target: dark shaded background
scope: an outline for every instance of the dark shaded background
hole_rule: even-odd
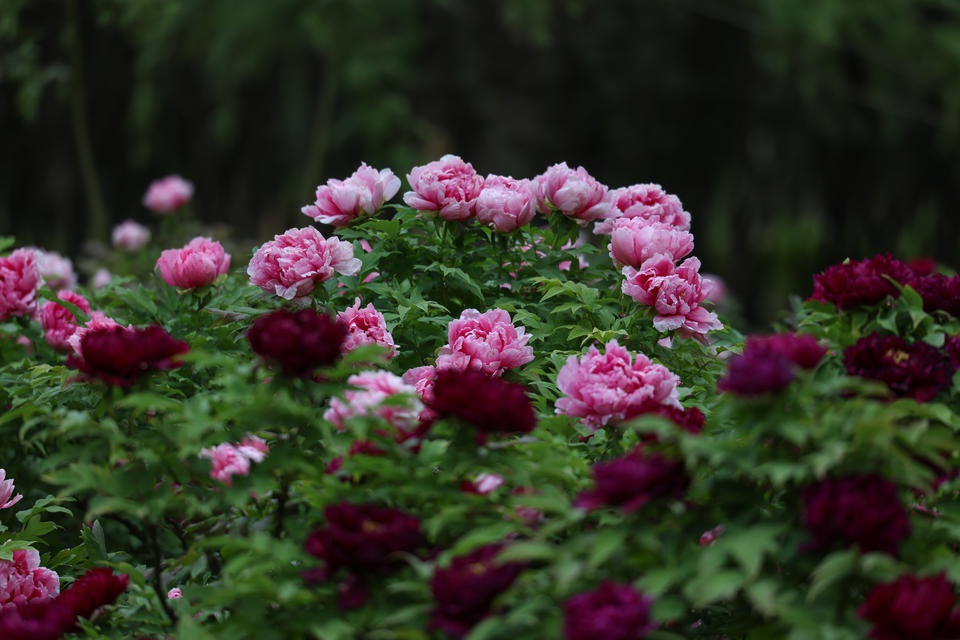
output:
[[[785,307],[789,293],[809,294],[812,274],[841,259],[891,251],[904,258],[927,255],[956,266],[960,181],[960,2],[949,0],[352,0],[3,0],[0,4],[0,234],[78,257],[86,240],[107,241],[111,227],[122,219],[152,220],[139,201],[151,179],[177,172],[196,183],[195,211],[205,222],[226,224],[251,246],[306,220],[299,211],[320,182],[349,175],[361,160],[399,174],[450,151],[471,162],[480,172],[532,177],[559,160],[582,166],[611,187],[654,181],[680,196],[690,213],[703,270],[723,276],[752,324],[763,324]]]

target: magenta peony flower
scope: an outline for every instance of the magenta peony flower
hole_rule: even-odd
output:
[[[700,261],[693,256],[674,269],[673,258],[668,254],[656,254],[647,260],[638,268],[627,266],[623,269],[624,279],[621,290],[639,303],[654,307],[657,313],[653,322],[655,328],[660,331],[677,330],[680,336],[700,339],[710,331],[722,329],[723,325],[714,313],[708,311],[700,305],[706,298],[702,278],[699,273]]]
[[[644,595],[628,584],[618,584],[611,581],[604,581],[596,590],[580,594],[567,599],[563,605],[564,619],[564,640],[640,640],[658,627],[650,618],[650,608],[654,599]]]
[[[247,338],[254,353],[271,362],[278,364],[285,375],[293,377],[310,377],[317,368],[332,365],[340,356],[342,344],[347,334],[347,327],[343,322],[311,309],[304,309],[294,312],[281,309],[256,318],[247,332]]]
[[[0,509],[5,509],[13,506],[19,502],[23,497],[21,494],[13,495],[15,487],[13,478],[7,479],[5,469],[0,468]]]
[[[745,345],[745,351],[777,353],[785,357],[792,365],[807,370],[815,368],[820,362],[827,351],[826,347],[819,344],[814,336],[791,333],[767,335],[748,335]]]
[[[111,385],[128,387],[132,385],[145,373],[156,370],[167,370],[179,367],[183,363],[175,361],[175,356],[189,351],[189,345],[185,342],[172,337],[157,324],[142,329],[125,328],[118,325],[85,331],[80,339],[78,353],[69,355],[65,364],[81,371],[91,377],[98,378]]]
[[[7,640],[58,640],[76,625],[76,616],[68,605],[55,598],[37,600],[7,608],[0,609],[0,638]]]
[[[682,461],[668,459],[659,454],[646,455],[640,447],[624,457],[596,464],[592,467],[595,483],[594,489],[579,494],[575,506],[591,511],[604,506],[617,507],[628,514],[643,507],[653,500],[663,498],[682,499],[691,481]]]
[[[922,277],[915,277],[909,284],[921,295],[924,309],[929,312],[940,311],[945,311],[956,318],[960,318],[960,275],[949,276],[939,273],[933,273]]]
[[[556,400],[556,412],[581,419],[589,428],[596,429],[611,422],[618,422],[637,415],[650,402],[680,407],[677,388],[679,378],[662,365],[654,364],[642,353],[633,354],[618,344],[616,340],[611,340],[605,347],[605,353],[601,354],[594,345],[586,353],[581,359],[571,355],[558,374],[557,385],[564,396]]]
[[[582,224],[609,216],[612,210],[607,187],[591,176],[582,166],[575,170],[570,168],[564,162],[552,166],[535,179],[539,210],[546,215],[554,209]]]
[[[406,434],[419,424],[419,416],[424,407],[417,397],[415,388],[407,384],[399,377],[387,371],[368,371],[348,377],[348,384],[359,389],[344,391],[344,400],[333,398],[329,409],[322,416],[340,429],[346,428],[346,421],[357,416],[373,416],[381,418]]]
[[[358,217],[376,213],[385,203],[395,196],[401,185],[401,180],[389,169],[377,170],[362,162],[360,166],[349,178],[343,180],[329,179],[326,185],[318,186],[316,192],[316,202],[301,209],[302,213],[319,222],[337,227],[345,226]]]
[[[896,484],[876,475],[857,475],[838,478],[826,478],[807,487],[803,492],[804,508],[804,524],[814,538],[805,548],[819,551],[856,544],[863,553],[877,551],[898,555],[900,543],[911,533],[907,511],[900,501]]]
[[[441,348],[436,361],[437,369],[469,370],[479,370],[490,376],[499,377],[505,370],[515,368],[532,361],[534,357],[532,348],[526,345],[529,339],[524,327],[514,327],[508,312],[501,309],[492,309],[482,313],[474,309],[465,309],[458,318],[448,325],[448,344]]]
[[[248,435],[239,444],[221,443],[215,447],[202,449],[198,456],[211,460],[212,464],[210,477],[231,486],[233,475],[249,475],[251,462],[261,463],[270,449],[262,439]]]
[[[37,265],[41,279],[44,285],[56,291],[64,289],[71,289],[77,285],[77,277],[74,271],[72,261],[68,258],[58,253],[33,247],[28,248],[36,253]]]
[[[171,175],[152,182],[142,200],[144,206],[157,214],[168,214],[180,208],[191,200],[194,192],[194,187],[192,183],[177,175]]]
[[[422,166],[414,167],[407,176],[407,180],[413,190],[405,193],[403,199],[407,205],[420,211],[438,212],[439,217],[447,221],[465,220],[474,215],[476,202],[484,183],[483,177],[476,172],[470,163],[465,163],[460,157],[448,154],[439,159]]]
[[[363,264],[354,256],[352,244],[333,237],[326,239],[312,226],[299,229],[291,229],[260,246],[249,263],[247,271],[252,283],[269,293],[273,293],[287,300],[307,298],[313,290],[315,285],[330,280],[336,272],[345,275],[355,275]]]
[[[45,335],[46,340],[56,351],[67,352],[73,351],[69,340],[79,329],[78,321],[72,312],[64,306],[52,301],[46,301],[40,309],[40,319]],[[89,302],[81,295],[68,290],[62,290],[57,293],[57,297],[76,306],[85,313],[89,314],[91,310]]]
[[[231,256],[225,252],[221,244],[206,237],[195,237],[181,249],[168,249],[163,251],[156,264],[164,281],[169,285],[182,290],[189,290],[212,285],[220,277],[225,275],[229,269]]]
[[[30,249],[17,249],[7,257],[0,257],[0,321],[4,321],[13,317],[24,316],[33,316],[37,310],[37,291],[42,282],[36,253]]]
[[[896,335],[882,335],[874,333],[863,337],[844,351],[844,363],[848,374],[884,382],[897,396],[913,398],[919,402],[929,402],[941,391],[949,387],[957,365],[949,355],[922,341],[908,343]]]
[[[113,228],[112,235],[112,242],[115,247],[124,251],[133,252],[137,251],[145,246],[151,238],[151,234],[148,228],[132,220],[128,219]]]
[[[347,326],[348,332],[340,351],[345,354],[359,346],[367,344],[375,344],[387,348],[389,357],[395,356],[397,352],[393,337],[387,328],[384,316],[374,308],[372,303],[361,309],[360,304],[360,298],[356,298],[353,306],[338,313],[337,318]]]
[[[488,433],[528,433],[536,427],[536,416],[524,385],[497,378],[492,378],[481,372],[470,370],[463,371],[439,369],[433,387],[433,399],[426,404],[441,416],[454,416],[472,424],[481,434],[480,440]]]
[[[691,215],[684,210],[678,196],[664,192],[660,185],[649,183],[629,186],[610,191],[611,211],[613,215],[595,224],[594,234],[610,235],[615,221],[622,218],[636,218],[650,222],[666,224],[686,232],[690,229]]]
[[[693,235],[688,231],[663,223],[652,223],[641,218],[621,218],[613,222],[611,241],[608,246],[612,260],[621,264],[639,268],[644,262],[658,254],[671,256],[674,261],[678,261],[692,251],[694,246]]]
[[[950,640],[960,637],[960,610],[955,608],[956,598],[954,589],[943,573],[933,576],[920,578],[906,573],[892,582],[875,585],[868,595],[865,603],[858,608],[857,615],[873,625],[868,635],[871,640]]]
[[[492,227],[500,233],[507,233],[530,223],[536,213],[537,199],[535,186],[530,180],[524,179],[519,180],[491,174],[486,177],[481,191],[476,201],[476,216],[478,221]]]
[[[56,596],[59,592],[59,576],[54,571],[40,566],[40,557],[38,552],[32,549],[14,550],[12,560],[0,560],[0,609],[14,608],[25,603],[45,600]]]
[[[57,600],[68,605],[76,617],[90,618],[98,608],[114,603],[121,593],[125,591],[129,583],[129,576],[125,574],[115,575],[110,568],[99,567],[89,570],[58,596]]]
[[[828,267],[823,273],[814,276],[814,288],[810,299],[833,304],[839,309],[849,309],[867,305],[876,305],[888,296],[899,297],[899,290],[889,281],[891,279],[903,285],[910,284],[914,277],[912,270],[904,263],[894,258],[889,254],[882,254],[869,259],[846,262]]]
[[[753,350],[746,348],[742,355],[734,355],[727,361],[727,371],[724,377],[717,382],[717,389],[740,396],[760,396],[779,392],[787,388],[792,382],[795,376],[790,360],[782,354],[775,351],[765,350]]]

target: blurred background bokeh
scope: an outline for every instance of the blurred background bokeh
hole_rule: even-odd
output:
[[[405,175],[411,167],[455,152],[481,172],[533,177],[555,162],[582,165],[610,188],[653,181],[679,196],[690,213],[703,270],[723,277],[750,325],[761,326],[786,307],[789,294],[809,294],[812,274],[837,261],[890,251],[905,259],[925,255],[958,267],[958,206],[960,198],[960,1],[954,0],[170,0],[1,0],[0,16],[0,234],[77,257],[88,239],[107,243],[111,226],[129,217],[145,223],[152,218],[139,202],[150,180],[176,172],[196,183],[193,212],[208,224],[223,224],[250,246],[308,221],[298,210],[312,201],[316,184],[350,175],[361,161]]]

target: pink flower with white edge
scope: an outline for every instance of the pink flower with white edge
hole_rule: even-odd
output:
[[[354,305],[338,313],[338,319],[342,320],[348,327],[348,333],[341,347],[341,353],[345,354],[361,345],[370,344],[375,344],[387,348],[389,357],[395,356],[397,352],[393,337],[387,328],[384,316],[374,308],[372,302],[363,308],[360,307],[361,299],[356,297]]]
[[[500,176],[491,174],[487,176],[476,202],[476,217],[479,222],[490,226],[500,233],[507,233],[530,223],[536,212],[537,201],[535,187],[531,181],[526,179],[517,180],[511,177]]]
[[[337,273],[344,275],[355,275],[363,264],[355,257],[353,245],[336,237],[326,239],[314,226],[297,229],[291,229],[260,246],[249,263],[247,270],[251,283],[269,293],[273,293],[287,300],[303,299],[311,294],[316,284],[329,280]]]
[[[72,350],[68,340],[80,328],[76,317],[68,308],[53,301],[46,301],[40,310],[40,319],[45,335],[46,342],[57,351],[68,352]],[[76,306],[85,313],[89,314],[91,310],[89,302],[81,295],[72,291],[62,290],[57,293],[57,297]]]
[[[546,215],[554,209],[582,224],[594,220],[606,218],[610,213],[611,206],[608,196],[608,188],[594,178],[582,167],[572,169],[565,162],[551,166],[535,179],[539,210]]]
[[[504,480],[502,476],[498,474],[488,473],[482,473],[476,477],[476,479],[469,483],[469,487],[464,487],[470,492],[482,495],[488,495],[504,484]]]
[[[329,409],[322,416],[340,429],[346,429],[346,422],[352,418],[364,416],[381,418],[403,432],[409,432],[418,425],[420,414],[424,407],[423,403],[418,399],[416,389],[398,376],[386,371],[367,371],[348,377],[348,384],[356,388],[344,391],[344,399],[333,398]]]
[[[690,232],[662,223],[652,223],[640,218],[621,218],[614,221],[608,248],[613,260],[623,265],[638,267],[647,260],[657,254],[670,255],[674,261],[678,261],[694,249],[694,238]]]
[[[74,271],[72,261],[68,258],[56,252],[30,247],[36,253],[37,265],[43,284],[53,290],[71,289],[76,286],[77,277]]]
[[[677,196],[665,192],[659,184],[646,183],[612,190],[610,194],[612,216],[596,224],[594,228],[594,234],[611,234],[614,220],[622,218],[637,218],[652,222],[667,224],[685,231],[690,229],[691,215],[684,211],[681,202]]]
[[[23,497],[21,494],[13,495],[15,489],[14,480],[11,478],[6,478],[6,470],[0,467],[0,509],[5,509],[13,506],[19,502]]]
[[[13,552],[12,560],[0,560],[0,609],[10,609],[30,602],[46,600],[55,597],[59,594],[59,577],[56,572],[40,566],[40,557],[38,552],[32,549],[18,549]]]
[[[241,454],[247,457],[253,462],[262,462],[269,451],[269,447],[264,440],[256,436],[252,436],[248,435],[241,440],[237,447]]]
[[[166,283],[181,290],[190,290],[211,285],[228,272],[230,266],[231,256],[225,252],[221,244],[207,237],[195,237],[181,249],[168,249],[163,251],[156,263],[156,268],[160,270],[161,276]]]
[[[476,200],[483,188],[484,180],[474,169],[470,163],[466,163],[458,156],[447,154],[439,160],[412,168],[407,178],[412,190],[405,193],[403,199],[407,205],[419,211],[428,212],[437,212],[440,218],[450,221],[466,220],[474,215]]]
[[[132,220],[127,219],[112,230],[112,242],[115,248],[130,252],[137,251],[145,246],[149,241],[151,237],[151,233],[148,228]]]
[[[526,335],[525,328],[514,326],[508,312],[501,309],[492,309],[482,313],[474,309],[466,309],[461,313],[460,318],[451,322],[448,327],[448,344],[441,348],[436,360],[436,369],[478,370],[492,377],[499,377],[504,370],[518,367],[534,359],[533,349],[527,345],[530,336]]]
[[[37,256],[34,250],[22,248],[14,251],[7,257],[0,257],[0,321],[19,316],[34,316],[37,311],[37,290],[42,284]]]
[[[176,587],[170,589],[167,594],[168,599],[173,600],[182,599],[183,595],[181,589]]]
[[[604,354],[593,345],[581,359],[571,355],[558,374],[557,385],[564,395],[555,402],[556,413],[582,419],[585,425],[595,430],[609,423],[615,423],[636,414],[639,409],[652,403],[680,408],[678,393],[679,378],[662,365],[654,364],[642,353],[633,354],[612,339],[606,344]]]
[[[199,457],[210,459],[212,464],[210,477],[228,485],[232,485],[232,475],[248,475],[250,470],[251,462],[261,462],[265,457],[268,451],[266,443],[261,439],[251,436],[247,436],[237,445],[223,442],[215,447],[202,449]]]
[[[194,185],[178,175],[171,175],[152,182],[144,196],[142,202],[144,206],[157,214],[168,214],[187,204],[192,198],[194,191]]]
[[[680,337],[691,337],[703,341],[706,333],[723,328],[716,314],[699,305],[706,299],[702,279],[699,273],[700,261],[694,257],[689,258],[673,270],[672,258],[659,254],[649,259],[637,270],[626,266],[623,271],[625,279],[622,285],[623,292],[641,303],[654,307],[657,313],[653,321],[654,327],[661,332],[677,330]],[[671,268],[665,268],[668,260]]]
[[[329,179],[326,185],[317,186],[315,203],[301,208],[303,214],[319,222],[337,227],[345,226],[358,217],[374,214],[399,191],[402,182],[390,169],[378,170],[369,166],[362,162],[360,167],[346,180]]]

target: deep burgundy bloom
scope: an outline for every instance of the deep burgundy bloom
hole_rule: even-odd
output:
[[[440,370],[437,375],[433,391],[435,396],[427,405],[442,416],[456,416],[470,423],[483,433],[528,433],[536,427],[536,416],[524,385],[497,378],[492,378],[481,372],[472,370],[461,371],[449,370]]]
[[[79,353],[67,357],[66,364],[83,372],[89,376],[98,378],[112,385],[127,387],[132,385],[145,373],[156,370],[167,370],[181,366],[173,357],[188,352],[190,347],[185,341],[174,339],[162,327],[155,325],[144,328],[128,328],[117,325],[89,330],[80,339]]]
[[[807,487],[803,492],[804,508],[804,524],[814,538],[805,548],[813,550],[824,550],[856,544],[862,552],[880,551],[897,556],[900,544],[911,533],[907,510],[900,501],[896,484],[877,475],[859,475],[839,478],[828,478]]]
[[[868,595],[867,600],[857,611],[859,616],[873,624],[868,637],[874,640],[952,640],[960,637],[960,611],[954,608],[956,599],[953,587],[943,574],[921,578],[906,573],[893,582],[875,585]]]
[[[782,354],[771,350],[753,350],[745,349],[742,355],[732,356],[728,361],[726,375],[716,383],[718,390],[741,396],[756,396],[776,393],[785,389],[791,384],[795,376],[790,360]]]
[[[511,586],[523,569],[525,564],[516,562],[496,563],[496,557],[503,547],[501,543],[481,547],[464,556],[454,558],[449,567],[436,569],[429,585],[435,601],[435,607],[430,613],[429,630],[440,629],[457,638],[465,636],[472,627],[491,614],[495,598]]]
[[[865,305],[875,305],[889,296],[898,297],[900,292],[890,281],[888,277],[903,285],[910,284],[914,276],[913,271],[903,262],[894,258],[889,254],[880,254],[871,259],[850,261],[828,267],[823,273],[814,276],[814,286],[811,299],[833,304],[839,309],[850,309]]]
[[[282,309],[257,317],[246,334],[253,351],[265,359],[279,365],[284,374],[293,377],[310,377],[316,368],[332,365],[339,358],[342,344],[348,332],[346,324],[330,316],[308,309],[293,312]]]
[[[957,366],[949,355],[922,341],[910,343],[895,335],[870,334],[861,338],[844,352],[844,363],[848,374],[884,382],[899,397],[910,397],[920,402],[930,401],[942,390],[949,386]]]
[[[57,598],[28,602],[11,607],[0,609],[0,637],[4,640],[57,640],[75,625],[76,616],[71,608]]]
[[[827,351],[826,347],[819,344],[814,336],[790,333],[767,335],[754,335],[748,336],[745,346],[745,352],[770,352],[782,355],[794,365],[803,369],[813,369],[818,365]]]
[[[571,597],[564,604],[564,639],[569,640],[640,640],[658,626],[650,620],[649,613],[653,599],[644,595],[628,584],[618,584],[611,581],[605,581],[596,590]]]
[[[98,567],[87,571],[82,577],[78,579],[67,589],[58,595],[57,600],[69,606],[76,617],[89,618],[100,607],[114,603],[121,593],[125,591],[129,583],[129,576],[125,574],[114,574],[110,568]]]
[[[915,278],[910,284],[921,295],[924,310],[931,312],[939,310],[944,311],[955,317],[960,317],[960,275],[949,276],[939,273],[932,273],[925,276]]]
[[[592,469],[595,482],[594,489],[581,493],[576,502],[576,507],[591,510],[604,506],[615,506],[628,513],[638,510],[653,500],[663,497],[678,499],[683,497],[691,481],[682,461],[668,459],[658,453],[647,454],[640,447],[626,456],[594,465]]]
[[[705,417],[702,411],[696,407],[685,408],[654,402],[645,402],[637,411],[629,411],[626,415],[627,420],[650,414],[658,415],[669,420],[686,432],[693,434],[698,434],[702,431],[705,421]]]

